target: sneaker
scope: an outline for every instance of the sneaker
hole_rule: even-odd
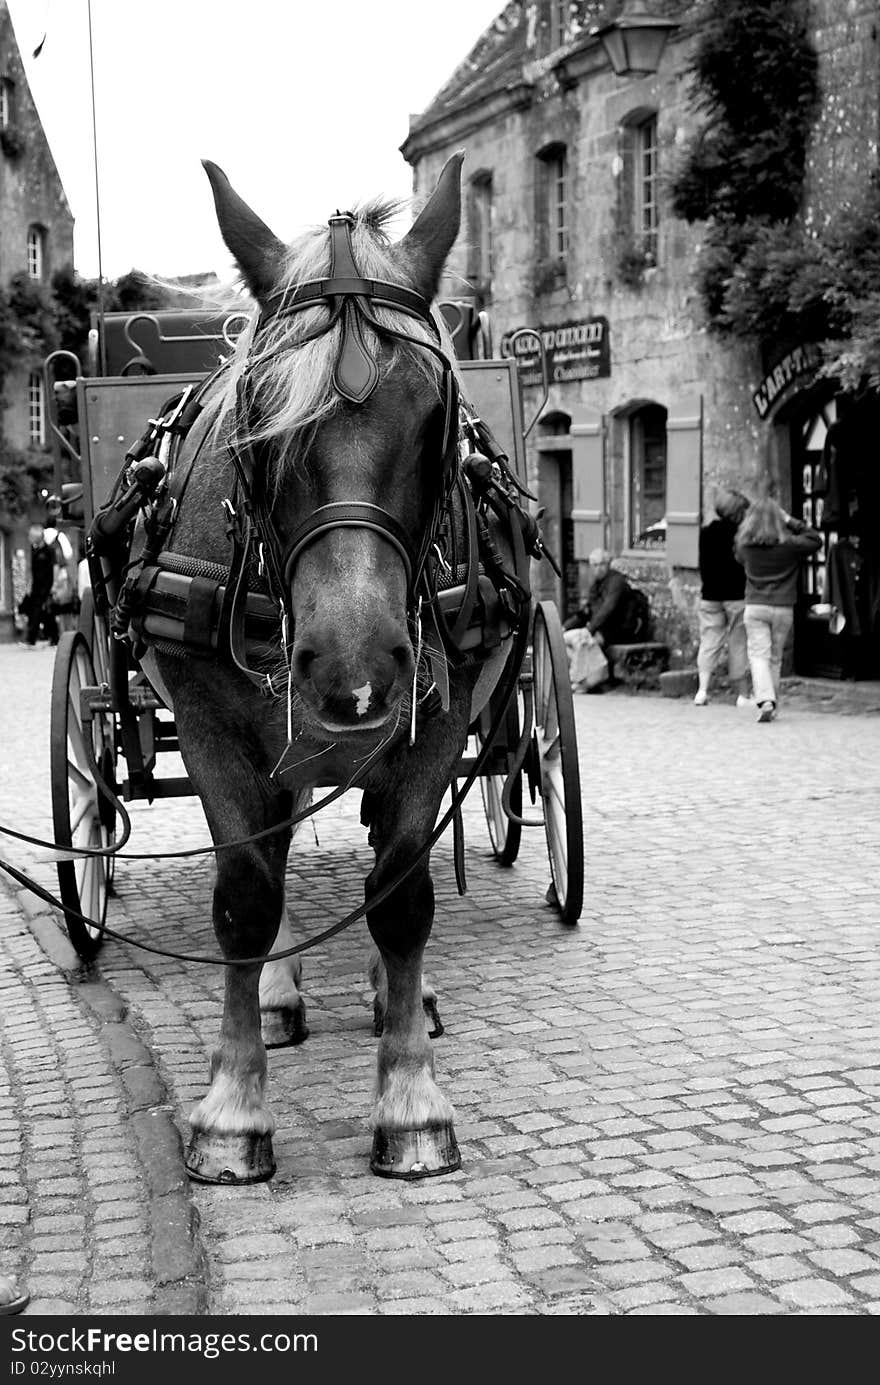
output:
[[[708,693],[702,690],[698,690],[694,697],[693,701],[695,706],[703,706],[707,704],[708,700]]]
[[[740,708],[754,708],[756,704],[753,698],[747,697],[741,694],[739,694],[736,699],[735,707]]]
[[[773,720],[775,712],[774,704],[770,701],[764,701],[759,707],[757,719],[759,723],[765,723]]]

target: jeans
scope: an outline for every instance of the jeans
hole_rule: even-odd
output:
[[[746,634],[743,622],[744,602],[740,600],[730,601],[719,601],[701,600],[699,607],[699,619],[700,641],[697,657],[697,667],[700,673],[708,677],[717,666],[725,638],[728,645],[728,674],[732,681],[743,680],[748,670]]]
[[[764,702],[777,702],[783,652],[793,624],[793,608],[786,606],[771,606],[746,604],[744,619],[754,698],[759,705]]]

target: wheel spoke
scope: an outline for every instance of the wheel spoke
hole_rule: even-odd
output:
[[[67,729],[68,743],[72,750],[76,762],[82,769],[87,770],[89,765],[89,760],[81,724],[71,716],[69,716]],[[77,707],[77,714],[80,709]]]
[[[67,760],[68,776],[68,780],[74,782],[78,787],[85,788],[90,788],[93,782],[91,778],[83,772],[79,765],[69,759]]]
[[[77,831],[86,816],[90,815],[89,827],[96,808],[95,800],[93,794],[82,793],[71,796],[70,820],[71,836],[75,839]]]

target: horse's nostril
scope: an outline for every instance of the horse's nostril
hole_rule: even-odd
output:
[[[409,646],[405,644],[400,644],[393,648],[391,652],[394,660],[399,670],[407,670],[411,657],[411,651]]]

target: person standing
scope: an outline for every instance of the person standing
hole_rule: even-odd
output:
[[[708,703],[712,675],[719,662],[725,639],[727,643],[729,680],[737,695],[737,707],[752,705],[748,695],[748,675],[749,667],[744,622],[745,571],[733,552],[737,529],[749,507],[749,499],[738,492],[723,488],[716,493],[714,504],[717,517],[701,528],[699,538],[699,568],[701,580],[701,598],[699,606],[699,647],[697,655],[698,689],[693,699],[696,707]]]
[[[29,529],[31,584],[26,599],[27,628],[26,642],[30,647],[35,647],[41,626],[51,645],[57,645],[59,636],[57,621],[51,607],[51,597],[56,559],[55,548],[46,542],[43,525],[35,522]]]
[[[773,720],[776,714],[783,651],[792,628],[800,564],[804,556],[820,549],[822,540],[819,533],[787,514],[775,500],[768,498],[752,504],[740,524],[735,541],[735,551],[746,572],[744,621],[755,701],[758,705],[758,721],[764,723]]]

